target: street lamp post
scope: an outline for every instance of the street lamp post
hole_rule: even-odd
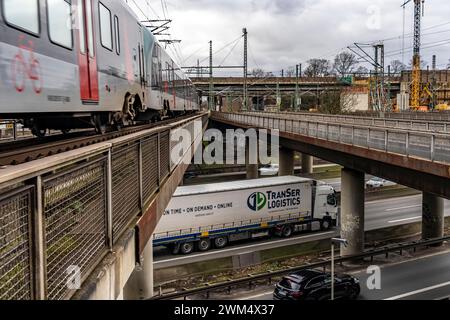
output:
[[[331,243],[331,300],[333,301],[335,297],[335,269],[335,263],[334,258],[335,246],[336,244],[341,245],[347,246],[349,242],[345,239],[339,238],[332,238]]]

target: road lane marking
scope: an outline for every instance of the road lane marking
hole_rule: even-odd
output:
[[[195,255],[192,255],[164,260],[154,262],[154,265],[180,260],[191,259],[198,257],[202,257],[204,256],[218,254],[231,251],[245,250],[246,249],[260,247],[268,245],[281,243],[288,242],[293,242],[296,240],[300,240],[317,237],[320,238],[321,236],[338,234],[335,230],[328,232],[303,236],[296,238],[285,239],[274,242],[273,241],[245,246],[241,247],[237,247],[209,252]]]
[[[411,205],[413,206],[408,206],[393,208],[387,209],[384,211],[388,212],[401,210],[414,208],[421,207],[423,206],[421,205]]]
[[[447,282],[425,288],[410,292],[396,296],[389,298],[383,300],[398,300],[407,297],[430,291],[450,285],[450,281]]]
[[[402,219],[396,220],[388,221],[388,223],[392,224],[396,223],[409,221],[418,219],[422,219],[422,216],[417,216],[419,217],[414,217]]]
[[[386,203],[398,200],[402,200],[420,198],[421,200],[422,196],[420,195],[413,195],[411,196],[405,196],[407,197],[402,196],[390,198],[377,200],[371,201],[367,201],[366,204],[372,204],[383,203],[387,202]]]
[[[273,294],[274,290],[272,290],[270,291],[256,295],[248,297],[245,297],[239,300],[250,300],[262,297],[268,295]]]

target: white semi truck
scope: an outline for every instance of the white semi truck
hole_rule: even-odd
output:
[[[162,246],[169,247],[174,254],[189,254],[196,250],[203,252],[214,247],[220,249],[225,247],[231,242],[268,236],[289,237],[295,232],[306,231],[327,230],[337,224],[339,210],[335,190],[330,186],[313,180],[291,176],[183,187],[178,188],[168,206],[155,231],[153,238],[153,247]]]

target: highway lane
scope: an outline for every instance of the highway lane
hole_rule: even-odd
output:
[[[289,239],[272,239],[256,241],[252,241],[235,245],[223,250],[213,250],[206,253],[195,254],[186,256],[172,256],[167,250],[160,248],[155,248],[154,253],[154,268],[158,269],[197,262],[207,260],[233,256],[249,250],[263,250],[303,243],[330,238],[333,236],[325,233],[309,233],[299,235]],[[422,195],[417,195],[408,197],[385,199],[366,203],[366,231],[376,230],[388,227],[410,224],[416,222],[420,222],[422,218]],[[446,216],[450,216],[450,201],[445,201],[445,212]],[[332,233],[337,235],[337,232]]]
[[[390,199],[386,199],[369,202],[366,205],[366,220],[365,225],[366,231],[377,230],[382,228],[410,224],[416,222],[420,222],[422,219],[422,195],[416,195],[412,196]],[[444,207],[445,205],[445,216],[450,217],[450,201],[445,200]]]
[[[446,298],[450,296],[450,253],[447,252],[391,265],[387,265],[381,268],[381,290],[369,290],[367,284],[369,276],[366,272],[359,272],[353,274],[361,280],[361,290],[360,300],[438,300]],[[267,288],[258,292],[251,292],[246,295],[240,297],[239,300],[273,300],[272,296],[273,292],[273,288]]]
[[[265,250],[299,244],[328,239],[338,236],[340,232],[334,231],[324,232],[304,234],[287,239],[279,239],[275,241],[271,240],[256,241],[248,242],[244,244],[232,246],[221,250],[214,250],[204,253],[193,254],[188,256],[177,256],[167,255],[165,250],[160,257],[155,257],[155,260],[153,264],[155,270],[191,263],[199,262],[207,260],[217,259],[226,257],[230,257],[252,251]]]

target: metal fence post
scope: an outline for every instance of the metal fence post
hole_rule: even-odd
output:
[[[405,149],[405,153],[408,158],[409,156],[409,144],[410,136],[408,131],[406,134]]]
[[[435,147],[436,137],[433,133],[432,137],[431,146],[430,145],[431,151],[430,150],[431,161],[434,162],[435,160]]]
[[[113,232],[113,208],[112,199],[113,195],[112,190],[113,186],[112,185],[112,163],[113,165],[112,157],[112,150],[111,147],[108,151],[106,171],[106,198],[107,208],[106,206],[107,214],[107,236],[108,246],[111,251],[114,245]]]
[[[351,139],[352,141],[352,146],[356,145],[355,144],[354,139],[355,141],[355,127],[353,126],[351,127],[352,133]]]
[[[41,176],[37,176],[35,183],[35,213],[33,218],[34,226],[34,239],[33,243],[34,259],[34,268],[35,272],[34,283],[34,296],[36,300],[46,300],[47,296],[46,265],[45,241],[44,212],[43,183]]]
[[[13,125],[13,140],[16,141],[17,139],[17,122],[18,121],[14,120]]]
[[[141,212],[142,215],[143,213],[144,208],[143,189],[143,157],[142,150],[143,152],[142,140],[139,140],[138,149],[138,166],[139,186],[139,204]]]
[[[158,132],[157,137],[157,150],[158,156],[157,155],[157,160],[158,184],[159,189],[161,186],[161,151],[160,153],[161,147],[161,136],[160,132]]]
[[[388,152],[389,148],[388,149],[389,137],[389,130],[385,130],[385,152]]]

